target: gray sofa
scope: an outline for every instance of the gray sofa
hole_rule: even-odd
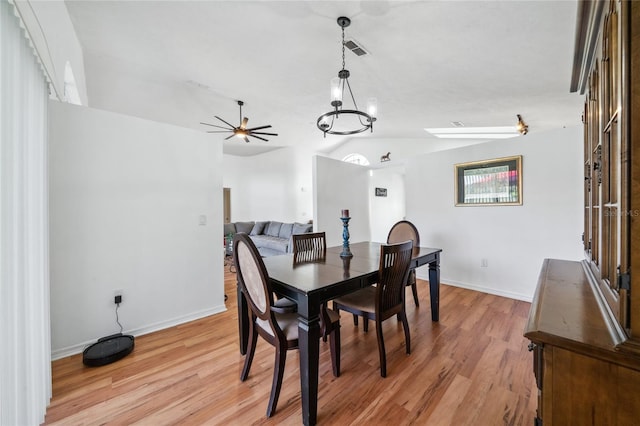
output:
[[[243,232],[248,234],[260,252],[261,256],[265,257],[284,254],[292,252],[291,236],[294,234],[308,233],[313,231],[313,224],[285,223],[274,221],[260,221],[252,222],[239,222],[224,224],[224,236],[227,238],[232,237],[238,232]]]

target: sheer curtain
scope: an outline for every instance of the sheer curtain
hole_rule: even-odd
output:
[[[14,6],[6,0],[0,0],[0,425],[36,425],[42,422],[51,396],[51,359],[49,305],[48,196],[47,158],[47,113],[48,89],[44,74],[19,19],[14,12]]]

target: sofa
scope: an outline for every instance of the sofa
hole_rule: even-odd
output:
[[[227,240],[232,240],[234,235],[238,232],[242,232],[247,233],[256,246],[263,257],[280,255],[292,252],[291,236],[294,234],[308,233],[313,231],[313,224],[288,223],[284,223],[276,221],[251,221],[249,222],[239,222],[224,224],[224,235]]]

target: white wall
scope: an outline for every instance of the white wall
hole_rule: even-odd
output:
[[[519,138],[493,142],[425,155],[409,161],[406,170],[407,219],[415,223],[420,233],[421,245],[442,248],[441,265],[442,282],[523,300],[532,300],[542,260],[547,257],[577,260],[583,258],[581,241],[582,229],[582,192],[583,188],[582,133],[581,125],[540,134],[533,133]],[[507,156],[523,155],[523,206],[454,207],[454,164]],[[422,267],[417,273],[420,278],[428,278],[428,269]],[[483,258],[488,260],[488,267],[480,267]]]
[[[370,170],[369,197],[370,209],[369,213],[370,219],[370,239],[377,242],[386,243],[389,230],[396,222],[405,219],[405,192],[404,167],[390,168]],[[375,196],[375,188],[387,188],[387,196],[383,197]]]
[[[334,246],[341,245],[343,227],[340,218],[342,209],[349,209],[351,218],[349,223],[350,243],[370,240],[369,203],[369,172],[368,168],[324,157],[316,156],[314,160],[313,175],[314,179],[313,188],[315,203],[314,208],[316,221],[314,226],[314,230],[326,232],[327,246]]]
[[[245,157],[229,155],[223,155],[224,177],[222,186],[231,188],[231,222],[248,221],[273,220],[284,222],[295,222],[305,223],[313,218],[312,182],[311,178],[312,158],[309,152],[292,148],[284,148],[258,155]]]
[[[142,334],[224,310],[222,250],[222,205],[221,146],[204,133],[99,110],[50,102],[50,190],[51,314],[53,359],[81,351],[83,346],[100,337],[119,331],[115,321],[114,290],[123,289],[123,301],[118,312],[125,333]],[[200,225],[200,216],[206,216],[207,225]]]

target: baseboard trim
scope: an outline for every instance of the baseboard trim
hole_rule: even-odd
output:
[[[472,284],[446,278],[447,277],[441,277],[441,283],[444,284],[467,289],[477,291],[494,295],[508,298],[527,302],[531,303],[534,295],[527,295],[519,293],[507,291],[502,290],[484,286]],[[418,273],[417,278],[428,281],[428,275],[421,277]]]
[[[128,330],[123,330],[123,333],[135,336],[140,336],[175,326],[223,312],[227,310],[226,306],[224,304],[215,307],[195,312],[179,317],[159,322],[134,329]],[[51,356],[52,361],[83,352],[84,348],[93,343],[95,343],[95,339],[90,341],[85,342],[75,345],[52,351]]]

